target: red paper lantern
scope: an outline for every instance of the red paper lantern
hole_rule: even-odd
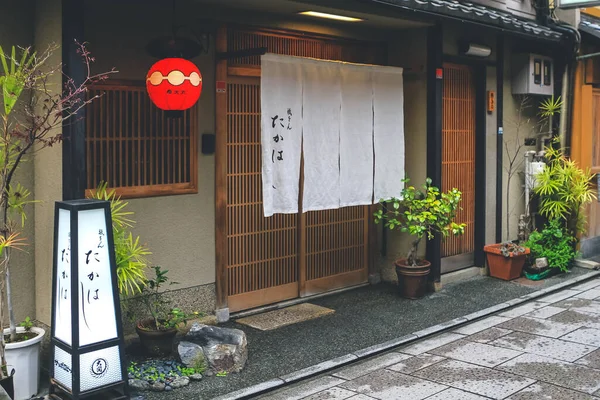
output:
[[[202,89],[202,77],[198,68],[191,62],[182,58],[165,58],[155,63],[150,69],[147,75],[146,83],[147,91],[151,100],[158,108],[169,111],[178,111],[185,110],[193,106],[197,101],[200,96]]]

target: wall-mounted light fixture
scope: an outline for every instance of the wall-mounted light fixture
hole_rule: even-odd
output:
[[[347,22],[359,22],[364,21],[364,19],[346,16],[339,15],[320,12],[314,11],[306,11],[298,13],[301,15],[316,17],[335,20]]]
[[[459,50],[460,54],[469,56],[478,57],[484,58],[490,56],[491,52],[491,48],[487,46],[479,44],[466,42],[461,42],[459,45]]]

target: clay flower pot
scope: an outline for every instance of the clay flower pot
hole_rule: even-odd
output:
[[[150,355],[158,356],[170,354],[172,352],[173,344],[177,331],[176,327],[162,330],[157,330],[153,327],[154,321],[151,317],[140,321],[136,324],[136,331],[140,339],[142,345]]]
[[[401,296],[411,299],[417,299],[424,296],[426,294],[428,286],[428,277],[431,263],[422,259],[420,265],[414,266],[408,264],[406,259],[398,259],[395,263],[398,280],[398,283]]]
[[[505,280],[512,280],[520,277],[527,256],[530,252],[529,248],[525,248],[525,252],[520,254],[510,254],[507,258],[500,251],[502,244],[498,244],[484,245],[484,252],[486,253],[490,276]]]

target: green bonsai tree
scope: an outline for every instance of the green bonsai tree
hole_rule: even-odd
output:
[[[432,185],[432,180],[428,177],[420,191],[413,186],[408,185],[409,179],[404,179],[405,186],[401,193],[401,198],[392,198],[386,202],[382,199],[380,203],[386,203],[387,211],[380,209],[374,214],[376,224],[385,220],[385,226],[392,230],[396,229],[414,236],[410,249],[407,255],[407,264],[414,266],[419,265],[418,252],[418,246],[425,235],[429,239],[433,238],[436,233],[443,236],[464,234],[465,223],[458,224],[453,221],[459,208],[462,193],[456,188],[442,194],[439,189]]]

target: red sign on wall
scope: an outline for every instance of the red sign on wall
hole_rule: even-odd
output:
[[[224,81],[216,81],[216,92],[219,93],[226,93],[226,82]]]

